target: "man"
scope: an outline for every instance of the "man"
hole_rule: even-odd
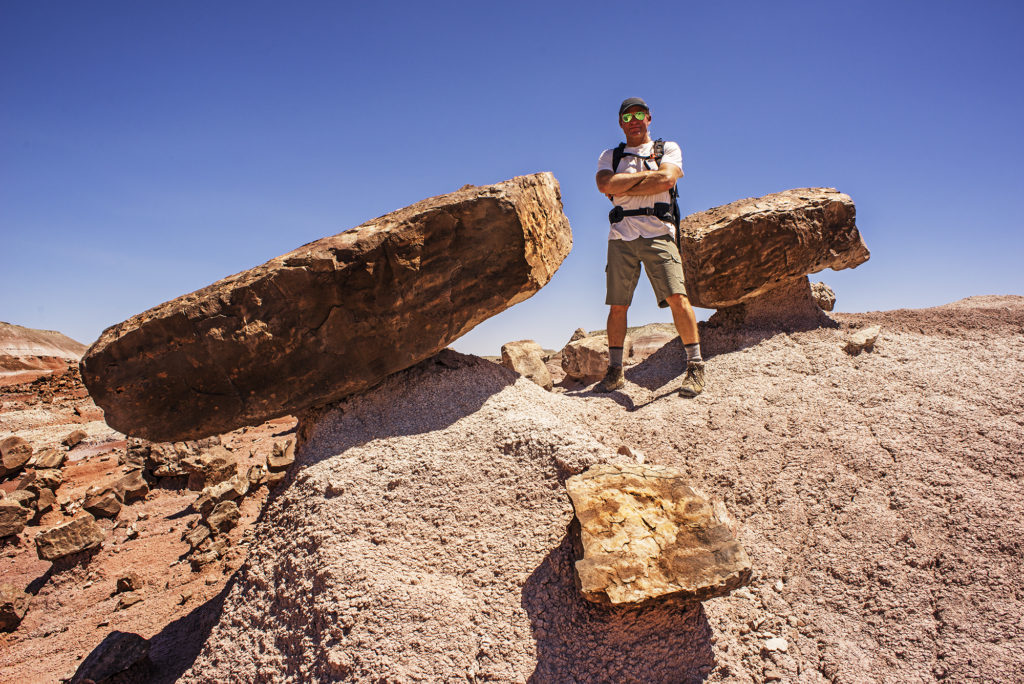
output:
[[[671,214],[664,208],[672,206],[671,192],[679,178],[683,177],[681,151],[678,144],[666,140],[660,166],[653,156],[655,144],[649,134],[651,110],[641,98],[628,98],[622,102],[619,111],[619,126],[627,137],[618,168],[612,168],[614,149],[605,150],[600,157],[596,179],[598,189],[613,201],[615,207],[609,217],[611,222],[608,245],[607,282],[609,365],[606,376],[594,389],[599,392],[610,392],[624,386],[622,357],[627,325],[627,312],[643,265],[661,307],[669,307],[687,357],[684,376],[679,395],[693,398],[705,388],[704,365],[701,355],[696,317],[686,295],[680,256],[675,241],[675,227]]]

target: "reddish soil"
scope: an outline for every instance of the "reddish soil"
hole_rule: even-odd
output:
[[[246,496],[241,503],[242,522],[229,533],[231,548],[225,559],[194,573],[184,557],[190,547],[180,538],[187,525],[200,516],[189,508],[198,493],[184,489],[153,489],[145,500],[124,506],[116,519],[97,519],[107,536],[101,549],[93,558],[68,568],[57,568],[37,557],[32,537],[42,530],[72,518],[61,511],[50,511],[19,535],[0,541],[0,576],[6,582],[25,589],[32,595],[28,613],[15,632],[0,635],[0,682],[56,682],[73,674],[81,660],[112,631],[134,632],[152,640],[151,657],[159,671],[171,679],[186,667],[182,653],[201,644],[195,624],[212,608],[230,576],[244,560],[247,550],[247,533],[269,494],[265,485]],[[84,429],[91,435],[69,452],[62,470],[64,481],[56,493],[60,504],[81,501],[89,487],[111,483],[127,471],[118,461],[125,451],[125,438],[102,423],[102,411],[91,401],[81,384],[76,365],[63,362],[63,373],[42,377],[31,383],[0,388],[0,438],[11,432],[28,438],[36,450],[57,444],[74,429]],[[290,437],[296,422],[288,417],[221,436],[223,443],[239,457],[239,468],[264,461],[274,442]],[[116,580],[130,570],[142,575],[141,602],[118,610],[121,595],[115,594]],[[0,491],[13,491],[17,480],[0,483]],[[129,538],[132,527],[138,534]]]

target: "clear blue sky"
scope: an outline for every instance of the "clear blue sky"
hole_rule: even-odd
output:
[[[614,118],[624,97],[643,96],[652,106],[654,135],[680,142],[686,174],[680,185],[683,213],[794,187],[833,186],[853,196],[871,261],[854,270],[819,275],[837,291],[839,311],[933,306],[976,294],[1024,294],[1024,227],[1019,206],[1024,180],[1024,39],[1024,6],[1016,2],[564,2],[452,3],[18,1],[0,0],[0,321],[64,332],[88,345],[109,325],[307,243],[435,194],[547,170],[559,179],[576,244],[558,274],[540,294],[479,326],[453,346],[463,351],[495,355],[504,341],[529,338],[559,349],[576,327],[604,328],[603,278],[608,202],[593,186],[597,156],[621,138]],[[669,320],[643,279],[631,310],[631,324]]]

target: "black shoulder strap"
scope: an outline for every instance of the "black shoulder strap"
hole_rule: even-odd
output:
[[[613,174],[617,172],[618,165],[624,155],[625,142],[622,142],[613,150],[612,167]]]

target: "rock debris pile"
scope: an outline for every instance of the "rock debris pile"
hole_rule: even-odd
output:
[[[174,492],[194,490],[196,501],[189,509],[200,515],[186,519],[186,538],[196,542],[183,557],[197,573],[224,563],[239,535],[228,534],[241,520],[242,497],[253,497],[261,507],[267,485],[275,487],[282,483],[294,458],[294,438],[273,440],[272,445],[239,449],[216,437],[191,442],[155,443],[133,437],[126,440],[92,418],[97,412],[77,378],[77,365],[69,365],[60,373],[47,374],[27,384],[4,386],[0,427],[19,431],[0,440],[0,542],[10,558],[26,547],[51,570],[30,586],[7,581],[0,606],[0,631],[16,631],[27,613],[40,607],[32,598],[51,574],[57,577],[87,570],[103,549],[116,554],[147,530],[149,515],[143,511],[157,492],[174,498]],[[144,600],[141,580],[125,580],[127,588],[119,588],[118,611]],[[93,484],[81,485],[83,472]],[[22,414],[9,408],[22,407]]]

